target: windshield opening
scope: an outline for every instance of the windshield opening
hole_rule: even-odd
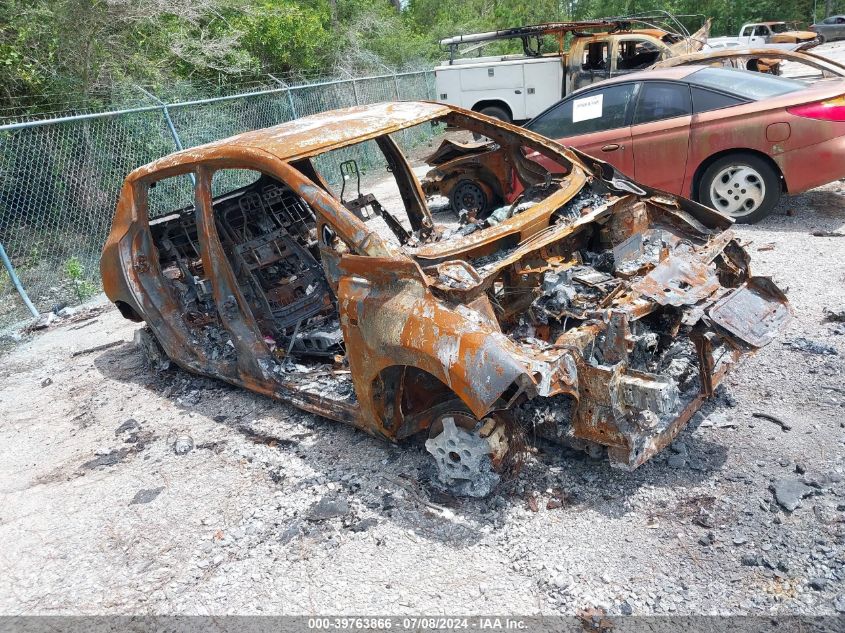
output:
[[[331,195],[384,241],[399,247],[414,247],[461,237],[492,227],[520,214],[565,188],[572,165],[562,156],[519,134],[486,124],[481,124],[469,117],[453,114],[355,144],[323,152],[294,166]]]

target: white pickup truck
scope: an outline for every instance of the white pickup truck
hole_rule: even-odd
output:
[[[706,43],[709,49],[740,48],[758,48],[773,44],[797,44],[813,42],[817,39],[817,34],[811,31],[797,29],[797,23],[778,22],[745,23],[740,30],[738,37],[725,37],[709,38]]]
[[[553,23],[458,36],[441,40],[441,45],[449,50],[450,58],[435,68],[437,100],[479,112],[507,122],[529,120],[577,88],[614,76],[643,69],[668,58],[695,52],[704,47],[709,28],[709,21],[693,35],[682,35],[657,28],[631,29],[629,20],[600,20],[591,22]],[[475,52],[491,41],[522,39],[523,54],[476,57],[460,57],[459,46]],[[540,53],[540,43],[543,36],[552,36],[558,41],[558,50],[550,53]],[[566,35],[571,35],[569,47],[564,50],[563,43]]]

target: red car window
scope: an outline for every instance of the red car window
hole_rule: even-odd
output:
[[[733,96],[693,86],[691,88],[693,107],[693,113],[701,113],[731,106],[746,102],[745,101]]]
[[[751,71],[726,68],[707,67],[697,71],[686,77],[686,81],[693,85],[711,88],[733,94],[738,97],[756,101],[762,99],[778,96],[806,88],[806,83],[798,81]]]
[[[686,83],[644,82],[638,100],[634,121],[634,125],[688,115],[691,113],[691,103],[689,87]]]
[[[632,104],[636,83],[626,83],[574,95],[525,126],[530,130],[551,138],[561,138],[622,127],[627,124],[629,108]]]

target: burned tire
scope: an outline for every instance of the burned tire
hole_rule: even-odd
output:
[[[512,123],[512,118],[504,108],[496,106],[487,106],[476,112],[494,118],[507,123]],[[473,131],[473,140],[478,141],[487,138]]]
[[[134,344],[141,354],[145,362],[150,369],[157,371],[165,371],[169,369],[171,365],[171,361],[148,325],[135,330],[133,341]]]
[[[760,221],[769,214],[778,202],[781,192],[781,183],[779,175],[769,163],[756,155],[744,153],[736,153],[719,158],[710,165],[701,176],[698,187],[698,201],[731,217],[739,223],[751,224]]]

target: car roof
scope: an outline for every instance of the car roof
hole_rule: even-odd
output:
[[[282,160],[289,160],[312,156],[415,125],[447,114],[453,110],[447,105],[426,101],[400,101],[379,103],[332,110],[299,118],[274,126],[251,131],[174,153],[135,170],[128,178],[135,179],[144,177],[161,169],[177,167],[182,164],[197,163],[220,155],[221,149],[230,148],[234,149],[241,148],[266,152]]]

